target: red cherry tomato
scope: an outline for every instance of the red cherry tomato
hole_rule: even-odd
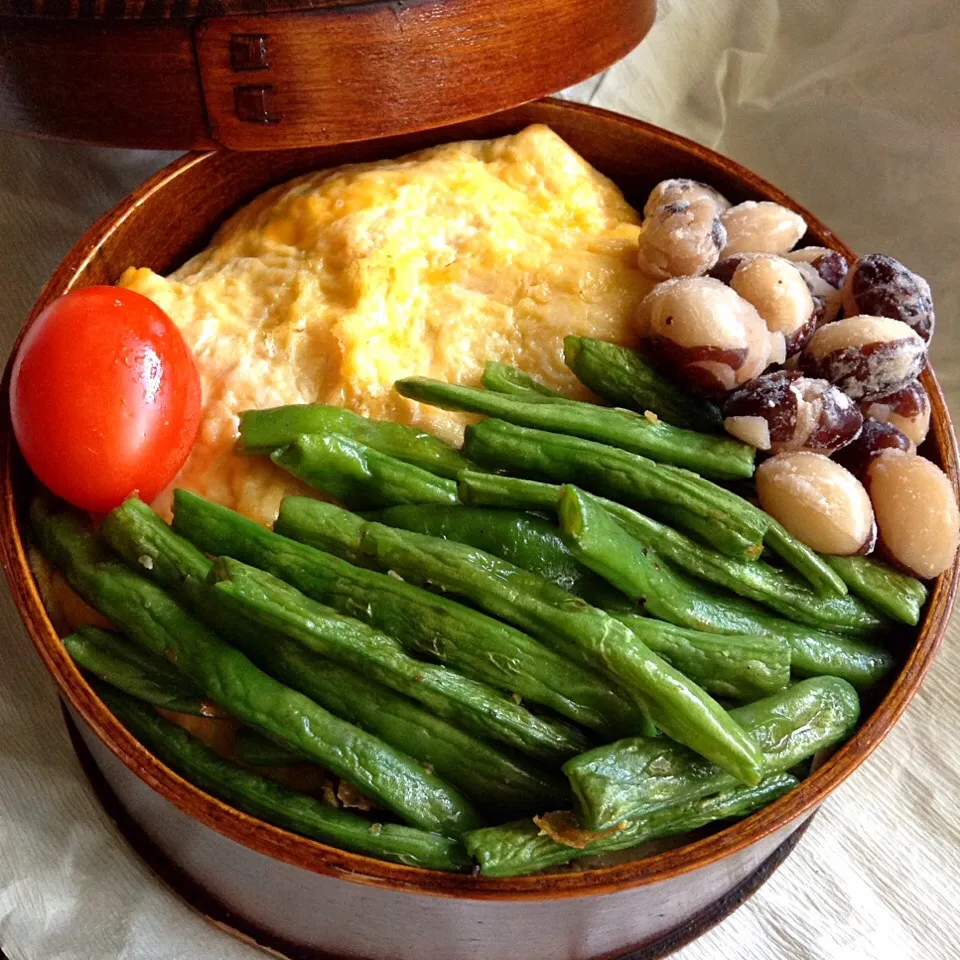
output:
[[[173,321],[149,299],[132,291],[102,285],[73,291],[48,304],[24,336],[13,366],[10,389],[12,424],[22,453],[34,473],[51,491],[78,507],[97,512],[109,511],[134,492],[148,503],[171,482],[188,456],[198,431],[201,408],[200,378],[191,352]]]

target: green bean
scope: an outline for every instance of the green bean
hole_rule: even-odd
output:
[[[330,536],[330,528],[342,524],[359,526],[359,518],[329,504],[307,498],[284,499],[276,529],[305,542],[297,542],[269,531],[236,513],[181,489],[174,496],[174,529],[208,553],[230,556],[273,573],[314,599],[372,625],[397,638],[408,650],[426,655],[464,673],[543,705],[609,738],[638,732],[643,726],[642,712],[602,676],[571,662],[521,632],[469,608],[386,575],[358,567],[307,545]],[[344,550],[352,549],[350,529],[342,530]]]
[[[778,774],[766,779],[756,786],[734,788],[707,798],[690,800],[654,811],[639,820],[624,823],[580,848],[562,844],[543,831],[536,820],[529,819],[473,831],[464,838],[468,850],[480,865],[480,875],[487,877],[504,877],[524,875],[564,864],[576,859],[626,850],[657,839],[685,834],[721,820],[745,817],[790,792],[799,781],[788,774]],[[574,823],[572,812],[568,818]]]
[[[469,794],[516,809],[533,809],[564,793],[561,781],[457,728],[469,719],[484,737],[494,730],[535,748],[553,747],[552,761],[575,752],[584,739],[570,728],[533,715],[512,700],[481,684],[476,684],[442,668],[408,658],[395,640],[319,605],[267,574],[226,558],[219,561],[220,576],[231,571],[233,579],[211,586],[194,578],[211,573],[213,566],[201,552],[178,536],[149,508],[131,499],[111,513],[105,526],[112,544],[130,563],[157,555],[148,572],[159,584],[178,590],[199,617],[224,633],[265,671],[308,696],[340,718],[348,720],[435,769],[440,776]],[[379,681],[421,701],[454,722],[448,722],[384,688]],[[313,651],[304,657],[297,646]],[[558,751],[558,739],[566,748]]]
[[[659,729],[729,769],[743,782],[756,783],[760,778],[759,750],[712,698],[655,654],[620,622],[543,579],[491,555],[469,546],[370,523],[364,529],[362,542],[383,568],[397,571],[401,576],[433,584],[468,598],[479,607],[556,646],[565,655],[605,670],[634,695]]]
[[[245,727],[238,730],[235,739],[234,754],[239,762],[246,765],[266,767],[277,766],[285,766],[310,760],[308,756],[284,744],[275,742],[255,730]]]
[[[635,510],[610,500],[597,497],[598,501],[636,541],[653,550],[687,574],[728,589],[742,597],[759,602],[793,620],[816,628],[863,636],[872,634],[885,626],[885,621],[854,597],[822,597],[812,591],[793,573],[780,570],[762,561],[746,562],[726,555],[698,543],[685,535]],[[561,486],[505,477],[464,472],[460,479],[458,492],[462,501],[525,510],[555,510],[561,492]]]
[[[503,476],[470,470],[461,472],[458,478],[458,494],[462,503],[469,505],[545,511],[555,509],[560,486],[534,480]],[[819,598],[843,597],[847,589],[840,577],[829,568],[823,559],[795,540],[775,521],[764,513],[760,514],[771,527],[764,537],[815,589]],[[721,542],[706,529],[691,521],[700,519],[684,513],[673,515],[660,503],[659,510],[662,519],[671,526],[681,526],[699,538],[716,547],[717,552],[753,561],[757,555],[756,544],[747,549],[747,540],[740,540],[741,548],[737,549],[737,541]],[[754,591],[770,583],[769,565],[765,565],[749,580]],[[615,499],[603,499],[603,503],[622,520],[630,515],[624,503],[617,503]],[[737,498],[742,508],[761,513],[741,498]],[[675,544],[678,531],[674,531],[669,545],[660,544],[665,550]],[[560,482],[566,482],[562,470],[558,469],[553,473]],[[638,501],[638,505],[648,510],[658,508]],[[620,500],[631,500],[631,496],[620,494]],[[618,483],[611,492],[616,493],[622,488]],[[677,550],[676,562],[683,563]],[[721,535],[729,539],[731,535],[727,532]],[[807,616],[813,615],[808,605]],[[768,598],[773,596],[773,592],[766,592]],[[519,463],[521,454],[515,454]],[[770,584],[776,591],[778,585]]]
[[[873,635],[887,626],[886,621],[853,596],[823,597],[815,593],[793,572],[780,570],[762,561],[747,562],[730,557],[695,542],[681,533],[621,504],[600,500],[607,512],[640,544],[650,548],[688,574],[728,590],[742,597],[762,604],[796,622],[816,628],[861,637]]]
[[[465,506],[484,507],[555,513],[562,485],[533,480],[474,471],[463,471],[458,478],[458,497]]]
[[[648,457],[654,461],[694,470],[705,476],[720,479],[752,477],[754,468],[755,449],[732,438],[707,435],[674,427],[629,410],[602,407],[584,402],[548,403],[417,377],[398,380],[394,387],[402,396],[445,409],[460,410],[484,414],[524,427],[539,429],[602,443]]]
[[[419,467],[439,476],[455,478],[460,471],[470,467],[469,463],[455,450],[438,438],[417,428],[389,421],[372,420],[340,407],[322,404],[304,404],[269,409],[245,411],[241,414],[239,432],[244,449],[250,453],[268,454],[293,442],[302,434],[339,434],[382,453]]]
[[[160,588],[107,557],[75,511],[56,511],[38,497],[31,506],[31,523],[44,555],[61,570],[77,593],[137,643],[156,654],[167,657],[209,697],[246,724],[289,743],[411,823],[424,828],[458,835],[476,825],[477,817],[471,805],[459,793],[423,769],[416,761],[328,712],[315,703],[259,670],[244,654],[227,644]]]
[[[361,543],[362,530],[366,521],[363,516],[332,504],[305,497],[288,496],[283,499],[277,519],[274,524],[274,533],[292,541],[297,541],[361,567],[374,568],[375,564],[362,548]],[[383,576],[377,572],[370,580],[370,586],[374,589],[375,578]]]
[[[648,510],[673,525],[682,527],[725,553],[750,559],[759,555],[768,518],[742,499],[691,472],[651,461],[635,454],[589,440],[521,427],[499,420],[489,419],[466,428],[464,451],[468,457],[481,465],[508,470],[559,483],[572,482],[612,499]]]
[[[483,807],[520,814],[564,802],[569,791],[552,773],[539,773],[471,736],[403,696],[302,646],[288,637],[261,630],[251,631],[245,617],[221,602],[222,596],[199,593],[197,598],[207,604],[211,618],[217,618],[237,646],[264,671],[314,701],[336,716],[422,763],[425,770],[447,782]]]
[[[561,528],[574,555],[597,573],[606,577],[630,598],[641,602],[650,615],[683,627],[715,633],[783,637],[790,645],[792,670],[800,676],[827,674],[842,677],[861,689],[869,688],[893,668],[895,661],[888,651],[855,639],[836,636],[772,616],[742,598],[720,594],[679,574],[659,558],[657,552],[633,539],[604,508],[598,499],[571,487],[564,488],[560,503]]]
[[[829,565],[844,581],[853,593],[892,619],[911,626],[918,625],[922,608],[927,599],[927,590],[923,583],[914,577],[901,573],[884,563],[870,557],[840,557],[833,556],[824,558]]]
[[[313,487],[352,507],[370,509],[401,503],[453,503],[457,500],[455,482],[365,446],[338,434],[302,435],[270,455],[273,462]]]
[[[790,681],[790,658],[787,643],[773,637],[716,636],[630,615],[625,596],[604,584],[606,592],[585,581],[586,568],[568,551],[554,524],[529,513],[481,508],[400,506],[383,511],[374,518],[391,526],[472,545],[540,576],[599,607],[611,610],[658,655],[713,695],[748,701],[780,689]]]
[[[776,637],[760,635],[721,635],[688,629],[634,614],[615,612],[614,616],[623,623],[654,652],[710,694],[740,702],[748,702],[778,691],[789,684],[791,660],[788,642]]]
[[[169,526],[152,508],[137,497],[130,497],[107,514],[100,528],[100,534],[104,541],[134,569],[164,586],[174,586],[187,577],[202,580],[206,579],[212,567],[212,561],[187,540],[173,534]]]
[[[625,347],[586,337],[567,336],[564,340],[564,361],[580,381],[602,398],[617,405],[643,413],[648,410],[654,413],[662,420],[676,427],[706,432],[716,432],[722,429],[722,417],[719,408],[705,400],[693,396],[654,369],[636,352]]]
[[[576,402],[547,387],[528,374],[512,366],[494,362],[487,362],[482,378],[483,386],[488,390],[531,400],[539,400],[543,402]]]
[[[85,669],[120,690],[139,699],[175,712],[199,716],[216,717],[225,715],[224,711],[203,697],[202,693],[167,660],[135,646],[120,636],[92,626],[82,626],[61,641],[73,660]]]
[[[826,561],[807,546],[795,538],[778,522],[769,517],[769,524],[764,536],[764,544],[808,581],[821,597],[844,596],[848,593],[847,586],[841,577],[828,565]]]
[[[452,506],[401,505],[384,510],[367,518],[395,527],[468,544],[500,557],[525,570],[539,575],[596,606],[603,608],[628,606],[626,598],[574,558],[564,543],[554,522],[528,512]]]
[[[497,740],[548,763],[557,763],[586,749],[587,743],[583,735],[568,726],[537,716],[500,691],[441,666],[416,659],[407,654],[397,640],[354,619],[336,613],[269,574],[224,557],[214,566],[221,605],[232,605],[235,611],[268,631],[281,634],[334,661],[423,704],[427,709],[476,737]],[[504,774],[519,779],[524,764],[503,755]],[[498,758],[494,748],[481,745],[472,749],[486,752],[488,765],[493,766]]]
[[[325,504],[305,498],[288,497],[283,502],[275,528],[316,547],[355,561],[357,554],[362,553],[361,542],[365,524],[361,518],[331,504]],[[655,735],[655,730],[648,718],[642,716],[641,708],[634,703],[619,723],[629,725],[636,734]],[[610,680],[600,680],[609,692],[621,702],[632,702],[632,698]],[[609,588],[605,598],[612,600],[618,607],[633,610],[633,605]],[[588,664],[579,658],[584,668],[589,668]],[[572,660],[577,660],[580,654],[575,654]],[[564,657],[564,663],[571,662]],[[368,562],[370,557],[364,553]]]
[[[98,689],[99,695],[122,723],[158,757],[201,789],[260,819],[312,839],[344,849],[389,861],[422,868],[460,872],[470,869],[471,862],[459,842],[432,833],[396,824],[376,823],[344,810],[328,806],[308,795],[291,790],[221,757],[181,727],[163,719],[136,701],[108,688]]]
[[[567,762],[563,767],[577,796],[584,824],[591,829],[609,829],[624,820],[637,819],[663,807],[735,788],[736,782],[730,774],[678,744],[662,738],[634,738],[599,747]],[[844,681],[830,676],[806,680],[769,697],[731,711],[731,716],[762,749],[764,775],[785,771],[820,751],[845,740],[857,723],[860,707],[856,691]]]

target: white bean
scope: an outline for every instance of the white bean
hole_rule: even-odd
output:
[[[953,564],[960,539],[960,513],[952,484],[945,474],[932,462],[917,455],[898,450],[886,450],[875,458],[868,469],[866,481],[873,503],[879,529],[881,551],[894,563],[921,578],[933,578]]]
[[[660,207],[643,221],[638,241],[638,266],[647,275],[659,280],[675,277],[702,275],[716,263],[726,239],[726,232],[720,221],[716,205],[712,199],[704,198],[693,202],[679,201]]]
[[[918,381],[913,381],[901,389],[860,404],[864,416],[885,423],[890,423],[900,430],[917,446],[923,443],[929,431],[931,412],[930,402],[926,391]]]
[[[660,284],[641,302],[636,315],[637,329],[645,350],[654,362],[666,369],[689,387],[709,394],[720,395],[757,376],[772,362],[781,362],[784,354],[782,335],[770,333],[754,307],[721,282],[713,279],[700,277],[673,279]]]
[[[726,198],[711,186],[691,179],[683,178],[675,178],[662,181],[655,186],[649,195],[643,210],[644,217],[648,217],[661,207],[679,201],[693,202],[704,198],[713,200],[720,214],[730,208],[731,204]]]
[[[761,253],[784,254],[791,250],[807,231],[806,223],[800,215],[778,204],[768,201],[747,201],[731,208],[722,214],[721,220],[727,231],[727,243],[720,256],[727,257],[737,253]]]
[[[904,322],[887,318],[870,316],[846,317],[822,327],[814,333],[799,357],[798,368],[811,376],[828,379],[855,400],[870,400],[899,389],[918,377],[926,362],[926,343]]]
[[[777,520],[796,538],[818,552],[837,555],[854,555],[869,552],[874,545],[876,530],[871,502],[863,485],[848,471],[822,454],[805,451],[779,453],[762,463],[756,473],[757,492],[762,508]]]

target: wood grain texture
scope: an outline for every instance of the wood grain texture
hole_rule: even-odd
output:
[[[592,76],[627,54],[647,34],[655,15],[655,0],[527,0],[395,0],[360,3],[324,0],[299,7],[270,6],[265,13],[245,1],[223,5],[229,17],[195,3],[124,3],[118,17],[110,17],[111,0],[90,0],[103,17],[82,18],[86,0],[58,0],[61,19],[38,16],[0,17],[0,129],[121,146],[203,149],[218,144],[234,150],[273,150],[369,139],[432,128],[527,102]]]
[[[0,129],[38,136],[60,137],[130,148],[175,149],[179,146],[205,149],[212,146],[194,54],[189,23],[161,22],[148,24],[52,23],[26,19],[0,20]]]
[[[39,652],[71,705],[121,762],[182,812],[250,849],[311,872],[386,889],[473,900],[540,901],[618,892],[659,884],[690,873],[692,884],[703,867],[743,855],[752,846],[797,822],[858,767],[890,729],[918,687],[940,643],[957,588],[957,565],[936,580],[920,630],[904,634],[904,665],[853,738],[791,794],[743,822],[690,845],[645,860],[584,872],[497,880],[440,874],[382,863],[306,840],[242,815],[183,781],[142,748],[105,709],[68,658],[45,612],[27,564],[23,512],[34,483],[12,442],[5,379],[0,388],[0,551],[15,600]],[[772,199],[799,211],[810,225],[807,239],[853,255],[826,226],[771,185],[739,165],[681,137],[625,117],[555,101],[544,101],[448,128],[348,146],[340,145],[277,153],[210,153],[183,157],[150,180],[90,229],[61,265],[41,295],[28,324],[51,299],[72,287],[114,281],[131,262],[165,272],[203,245],[217,224],[232,210],[273,183],[307,171],[340,163],[394,156],[411,149],[460,138],[494,136],[517,131],[530,122],[546,122],[598,168],[614,178],[637,205],[653,184],[666,176],[689,176],[711,182],[734,200]],[[954,433],[935,377],[929,370],[923,375],[933,408],[933,429],[926,453],[943,465],[956,489],[958,464]]]
[[[322,10],[360,6],[381,2],[401,6],[408,0],[0,0],[0,18],[7,17],[68,21],[89,20],[123,20],[140,21],[163,20],[188,20],[244,14],[266,14],[307,10]]]

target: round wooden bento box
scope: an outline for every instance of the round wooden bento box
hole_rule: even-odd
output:
[[[937,579],[920,628],[892,640],[902,649],[903,668],[876,702],[867,706],[859,731],[792,793],[744,821],[677,849],[603,868],[497,880],[390,865],[304,839],[240,813],[193,787],[154,758],[106,710],[68,657],[43,606],[27,561],[28,534],[23,515],[35,482],[18,453],[10,430],[6,378],[0,390],[1,505],[0,550],[17,606],[43,660],[60,688],[100,791],[121,827],[168,881],[215,920],[291,957],[345,957],[372,960],[561,960],[662,956],[730,911],[785,856],[820,802],[861,764],[891,728],[922,681],[943,635],[958,583],[957,565]],[[810,225],[807,241],[851,253],[826,226],[778,190],[739,165],[676,135],[622,116],[554,100],[544,100],[454,125],[372,141],[271,152],[189,154],[170,164],[94,225],[74,247],[43,291],[24,329],[53,298],[72,288],[114,281],[130,263],[166,272],[202,247],[226,215],[270,185],[304,172],[347,162],[384,158],[445,141],[509,134],[535,122],[548,124],[640,205],[651,186],[663,177],[686,176],[709,181],[734,200],[771,199],[800,211]],[[956,488],[958,473],[957,446],[943,397],[931,370],[923,378],[933,405],[933,428],[924,452],[943,466]]]

